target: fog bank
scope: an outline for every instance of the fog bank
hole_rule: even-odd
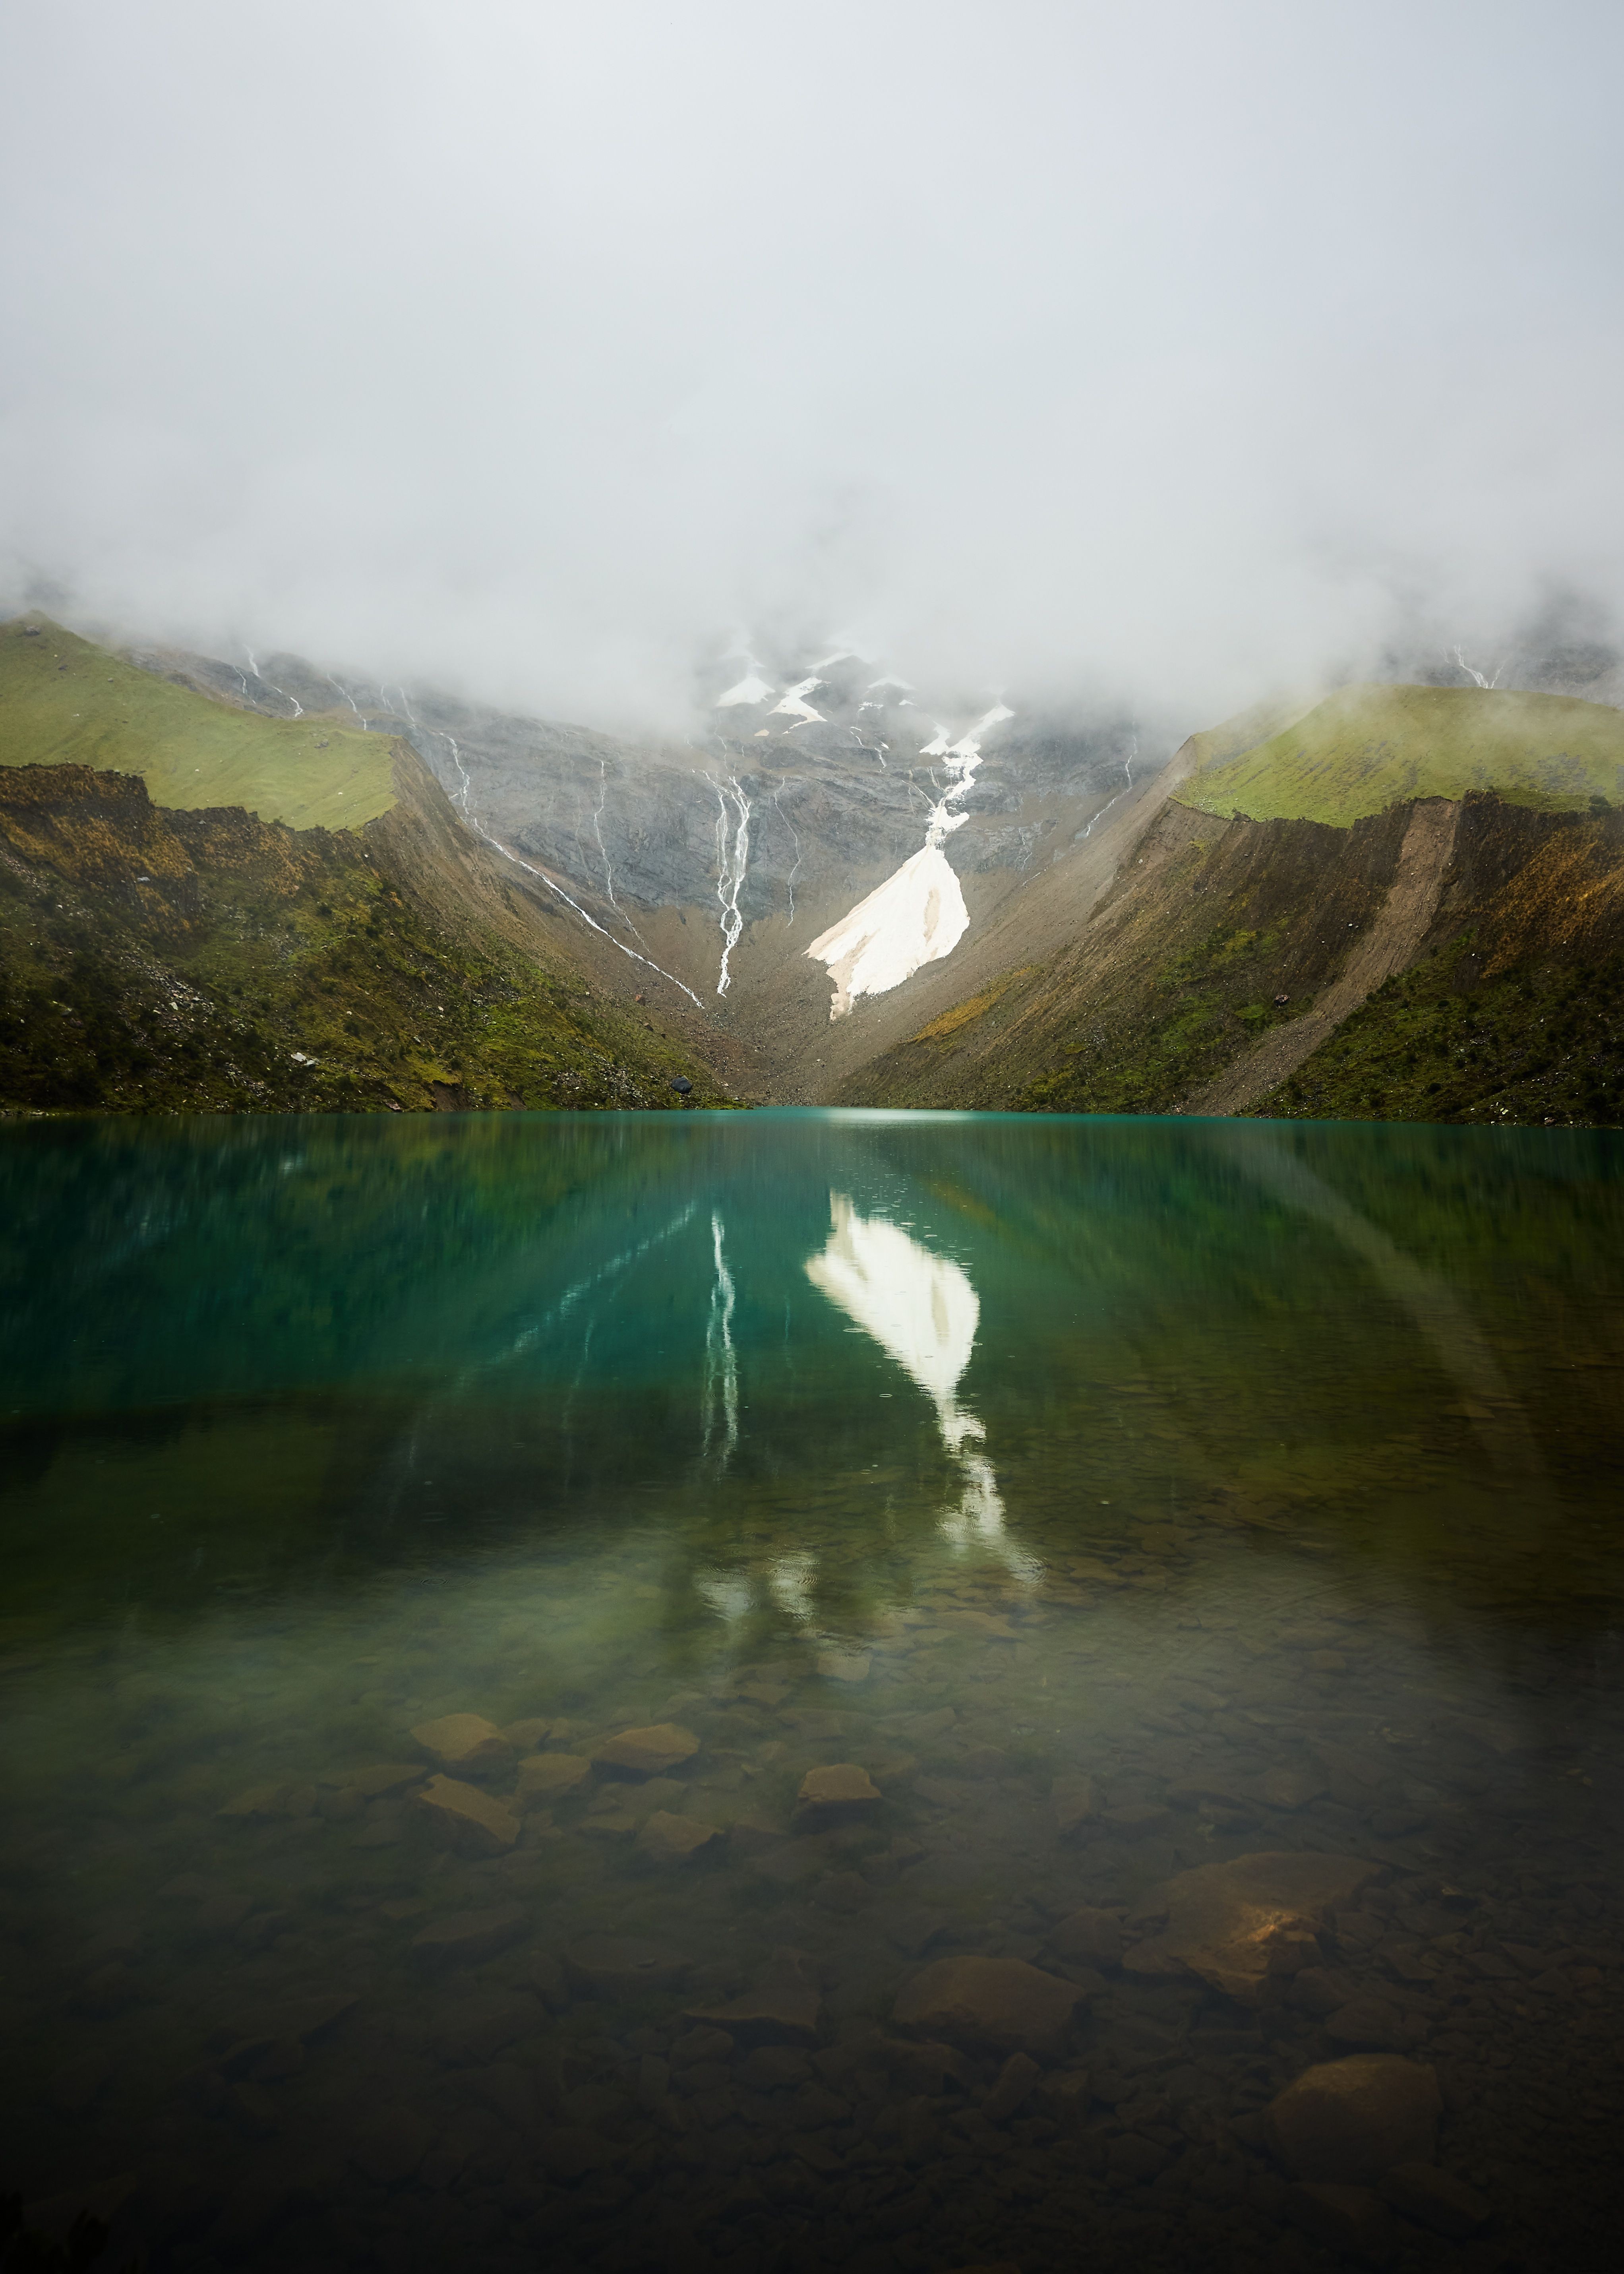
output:
[[[1439,4],[911,0],[779,10],[703,0],[685,9],[311,0],[60,0],[9,18],[0,423],[0,596],[222,651],[279,648],[605,726],[681,726],[700,660],[732,639],[846,641],[938,685],[1222,716],[1274,684],[1357,664],[1396,636],[1489,642],[1568,593],[1607,624],[1624,590],[1623,320],[1615,121],[1624,17],[1603,0]]]

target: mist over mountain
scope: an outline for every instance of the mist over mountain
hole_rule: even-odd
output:
[[[1491,657],[1550,606],[1588,614],[1605,644],[1624,587],[1619,275],[1613,106],[1624,23],[1595,2],[1307,11],[1253,0],[1231,5],[826,6],[812,19],[711,0],[690,11],[387,8],[372,0],[217,11],[195,0],[84,1],[12,19],[1,281],[11,322],[0,403],[0,582],[7,605],[210,653],[328,657],[511,714],[569,719],[643,742],[709,731],[710,666],[740,640],[786,676],[841,645],[986,707],[1210,722],[1277,686],[1373,674],[1406,644]]]

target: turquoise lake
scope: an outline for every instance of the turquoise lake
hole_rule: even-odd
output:
[[[0,1130],[4,1224],[0,2024],[8,2051],[1,2181],[47,2234],[88,2209],[114,2228],[104,2265],[184,2270],[830,2269],[1537,2268],[1612,2263],[1624,1951],[1624,1141],[1601,1133],[913,1114],[770,1113],[52,1122]],[[1345,2060],[1404,2104],[1391,2129],[1302,2147],[1291,2117],[1313,2072]]]

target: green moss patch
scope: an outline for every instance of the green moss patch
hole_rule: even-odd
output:
[[[1624,955],[1568,962],[1541,957],[1484,979],[1485,943],[1470,932],[1377,990],[1289,1079],[1249,1110],[1257,1118],[1375,1119],[1624,1126]]]
[[[1598,799],[1624,804],[1624,712],[1575,699],[1527,692],[1409,686],[1357,686],[1339,691],[1287,729],[1239,754],[1204,766],[1174,795],[1186,806],[1217,815],[1266,819],[1307,818],[1342,828],[1404,801],[1493,790],[1507,802],[1556,810],[1583,810]]]
[[[355,828],[387,812],[396,802],[391,742],[321,716],[281,720],[231,707],[141,669],[36,615],[0,625],[0,765],[79,764],[141,777],[155,805],[185,810],[232,806],[295,828]]]

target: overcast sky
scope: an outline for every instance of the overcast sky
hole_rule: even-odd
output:
[[[675,718],[703,647],[735,632],[853,638],[931,683],[1050,696],[1119,694],[1204,720],[1380,642],[1396,623],[1488,640],[1558,588],[1615,611],[1624,584],[1624,277],[1620,274],[1624,9],[1614,0],[12,0],[4,11],[0,255],[0,594],[56,579],[76,614],[226,650],[243,641],[605,724]]]

